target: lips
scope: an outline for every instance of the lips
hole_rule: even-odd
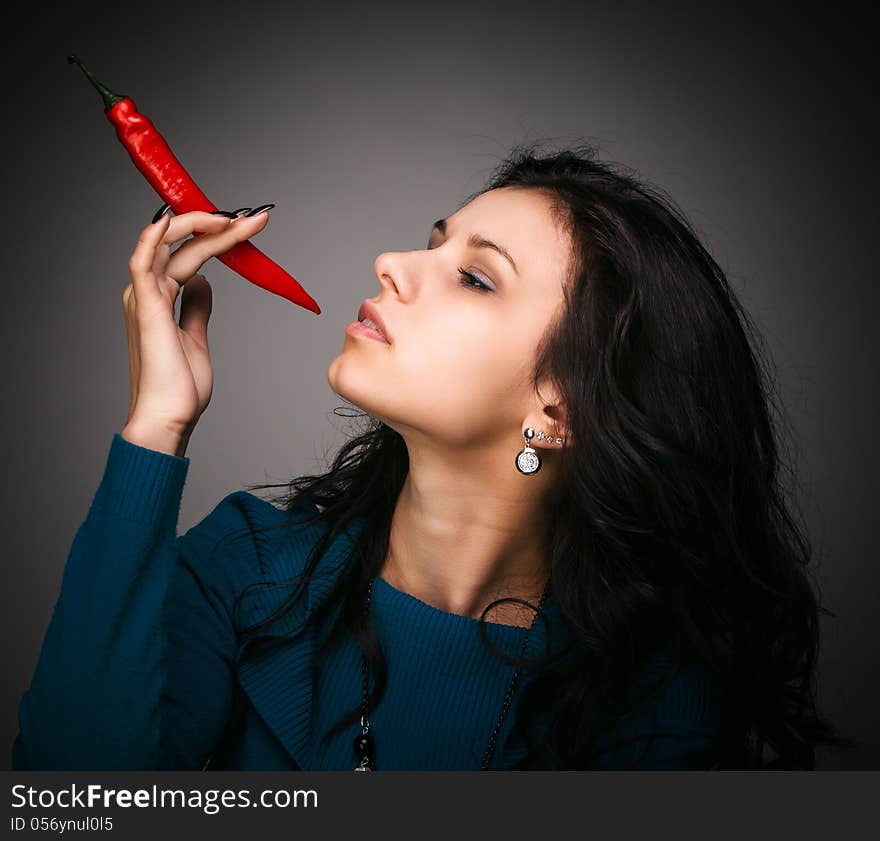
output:
[[[378,307],[369,300],[365,300],[360,306],[357,317],[359,321],[366,317],[372,320],[376,325],[379,331],[385,338],[388,343],[391,344],[391,338],[386,328],[386,326]]]

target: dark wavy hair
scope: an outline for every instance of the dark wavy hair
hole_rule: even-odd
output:
[[[587,769],[597,740],[596,715],[603,698],[616,697],[660,640],[674,651],[667,679],[692,655],[710,668],[733,712],[715,769],[815,768],[815,745],[855,746],[816,711],[820,613],[835,616],[820,604],[810,565],[812,550],[794,501],[795,479],[782,431],[788,427],[762,340],[719,267],[673,200],[620,165],[599,160],[594,146],[584,143],[546,152],[531,143],[515,146],[475,196],[496,188],[539,190],[551,199],[553,216],[571,239],[570,271],[559,316],[548,328],[539,347],[533,385],[550,378],[567,408],[565,444],[559,452],[560,474],[550,546],[550,588],[573,641],[565,654],[529,660],[538,670],[516,706],[514,726],[526,739],[529,754],[516,768]],[[291,595],[268,622],[297,602],[329,543],[354,519],[366,518],[345,572],[311,621],[342,605],[318,652],[319,659],[339,633],[354,632],[376,678],[369,705],[380,703],[387,672],[378,638],[363,609],[367,586],[386,560],[392,514],[409,467],[407,447],[399,433],[365,412],[366,430],[344,442],[327,473],[297,477],[288,483],[249,485],[248,490],[287,487],[288,493],[271,498],[289,512],[309,498],[329,529],[315,545]],[[538,710],[553,709],[552,723],[536,736],[529,725]],[[336,722],[331,734],[360,720],[359,706]],[[617,720],[636,714],[636,703]]]

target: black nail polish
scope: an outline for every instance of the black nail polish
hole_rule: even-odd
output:
[[[249,207],[242,207],[232,212],[236,215],[236,216],[251,210],[253,208]]]
[[[254,208],[246,213],[245,216],[252,217],[264,211],[269,210],[277,205],[274,204],[265,204]]]
[[[235,218],[236,214],[232,212],[223,210],[218,210],[209,212],[212,215],[222,215],[230,219]]]
[[[151,224],[158,222],[170,209],[171,205],[167,203],[162,205],[156,213],[153,218]]]

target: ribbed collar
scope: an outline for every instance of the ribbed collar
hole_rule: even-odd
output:
[[[375,578],[373,588],[371,617],[390,661],[397,664],[397,680],[371,717],[379,733],[404,730],[394,736],[396,762],[418,766],[425,754],[455,762],[456,769],[479,769],[488,741],[501,712],[516,669],[515,662],[523,658],[527,663],[559,649],[564,638],[553,597],[544,602],[543,618],[536,618],[531,629],[486,621],[444,611],[392,586],[382,578]],[[516,702],[536,669],[523,667],[497,737],[490,768],[510,768],[527,752],[524,740],[513,738]],[[454,761],[449,754],[453,747],[440,744],[446,739],[456,742]],[[400,668],[406,669],[406,681],[400,682]]]

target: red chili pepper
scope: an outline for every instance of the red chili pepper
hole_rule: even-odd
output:
[[[104,99],[106,116],[115,127],[117,136],[127,150],[135,165],[163,200],[170,205],[175,215],[196,210],[211,212],[218,209],[207,197],[184,168],[149,118],[139,112],[131,98],[114,94],[98,81],[76,56],[70,55],[67,62],[77,63]],[[320,315],[320,307],[295,279],[266,255],[248,241],[242,241],[216,258],[249,281]]]

